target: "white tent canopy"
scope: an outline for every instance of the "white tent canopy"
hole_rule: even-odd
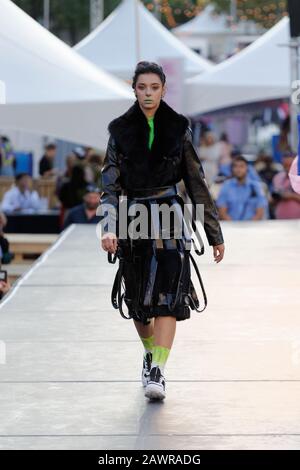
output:
[[[0,104],[6,103],[5,102],[5,85],[4,83],[0,81]]]
[[[238,23],[233,26],[229,26],[228,15],[216,13],[214,5],[207,5],[202,12],[201,12],[192,19],[181,25],[172,29],[173,33],[179,37],[186,36],[198,36],[223,35],[250,34],[256,34],[263,29],[258,24],[253,21],[245,20],[239,20]]]
[[[208,70],[214,66],[210,63],[188,48],[159,22],[138,0],[125,0],[91,33],[73,48],[90,61],[123,79],[130,80],[132,76],[137,62],[141,60],[157,61],[161,58],[181,57],[184,61],[185,76],[192,76]]]
[[[180,35],[193,34],[201,34],[206,35],[211,34],[226,33],[228,32],[227,19],[226,15],[222,14],[216,14],[215,9],[213,5],[208,5],[204,10],[197,15],[191,20],[183,24],[172,29],[173,33]]]
[[[280,99],[289,95],[291,86],[290,77],[290,50],[288,46],[289,40],[289,18],[283,18],[272,28],[253,43],[236,55],[217,65],[211,70],[204,74],[186,80],[186,112],[190,114],[202,113],[238,105],[256,102],[271,99]]]
[[[75,51],[44,28],[9,0],[0,0],[0,58],[1,64],[0,77],[6,84],[6,104],[0,106],[0,128],[10,128],[30,131],[104,149],[108,139],[107,125],[109,121],[127,109],[133,102],[134,96],[129,86],[118,79],[99,69],[79,55]]]

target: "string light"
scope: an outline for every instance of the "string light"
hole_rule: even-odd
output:
[[[190,0],[148,0],[144,2],[149,11],[154,11],[157,5],[160,12],[161,12],[162,20],[170,29],[196,16],[209,4],[214,3],[217,7],[219,4],[218,0],[214,2],[211,0]],[[267,28],[272,26],[282,17],[287,15],[287,6],[286,1],[281,0],[276,2],[275,0],[271,1],[265,0],[237,0],[237,15],[238,19],[246,21],[249,20],[253,20]]]

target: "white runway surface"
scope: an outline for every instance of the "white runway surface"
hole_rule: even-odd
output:
[[[94,226],[73,225],[62,234],[57,241],[33,266],[3,300],[0,306],[0,449],[300,449],[300,221],[229,222],[222,223],[226,249],[224,261],[214,264],[211,247],[206,244],[206,254],[200,257],[195,256],[203,278],[208,297],[208,307],[202,314],[192,312],[191,319],[177,323],[176,337],[165,369],[167,398],[162,403],[148,402],[140,379],[143,348],[131,320],[124,320],[110,304],[111,289],[117,266],[107,262],[107,254],[101,250]]]

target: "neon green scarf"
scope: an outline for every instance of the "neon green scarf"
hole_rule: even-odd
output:
[[[154,139],[154,115],[153,117],[147,118],[150,129],[149,132],[149,139],[148,146],[150,150]]]

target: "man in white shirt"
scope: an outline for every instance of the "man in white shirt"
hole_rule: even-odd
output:
[[[41,208],[41,201],[37,191],[31,189],[32,185],[32,180],[31,176],[27,173],[21,173],[16,176],[16,184],[4,193],[1,208],[3,212],[20,212],[30,210],[30,212],[35,212]]]

